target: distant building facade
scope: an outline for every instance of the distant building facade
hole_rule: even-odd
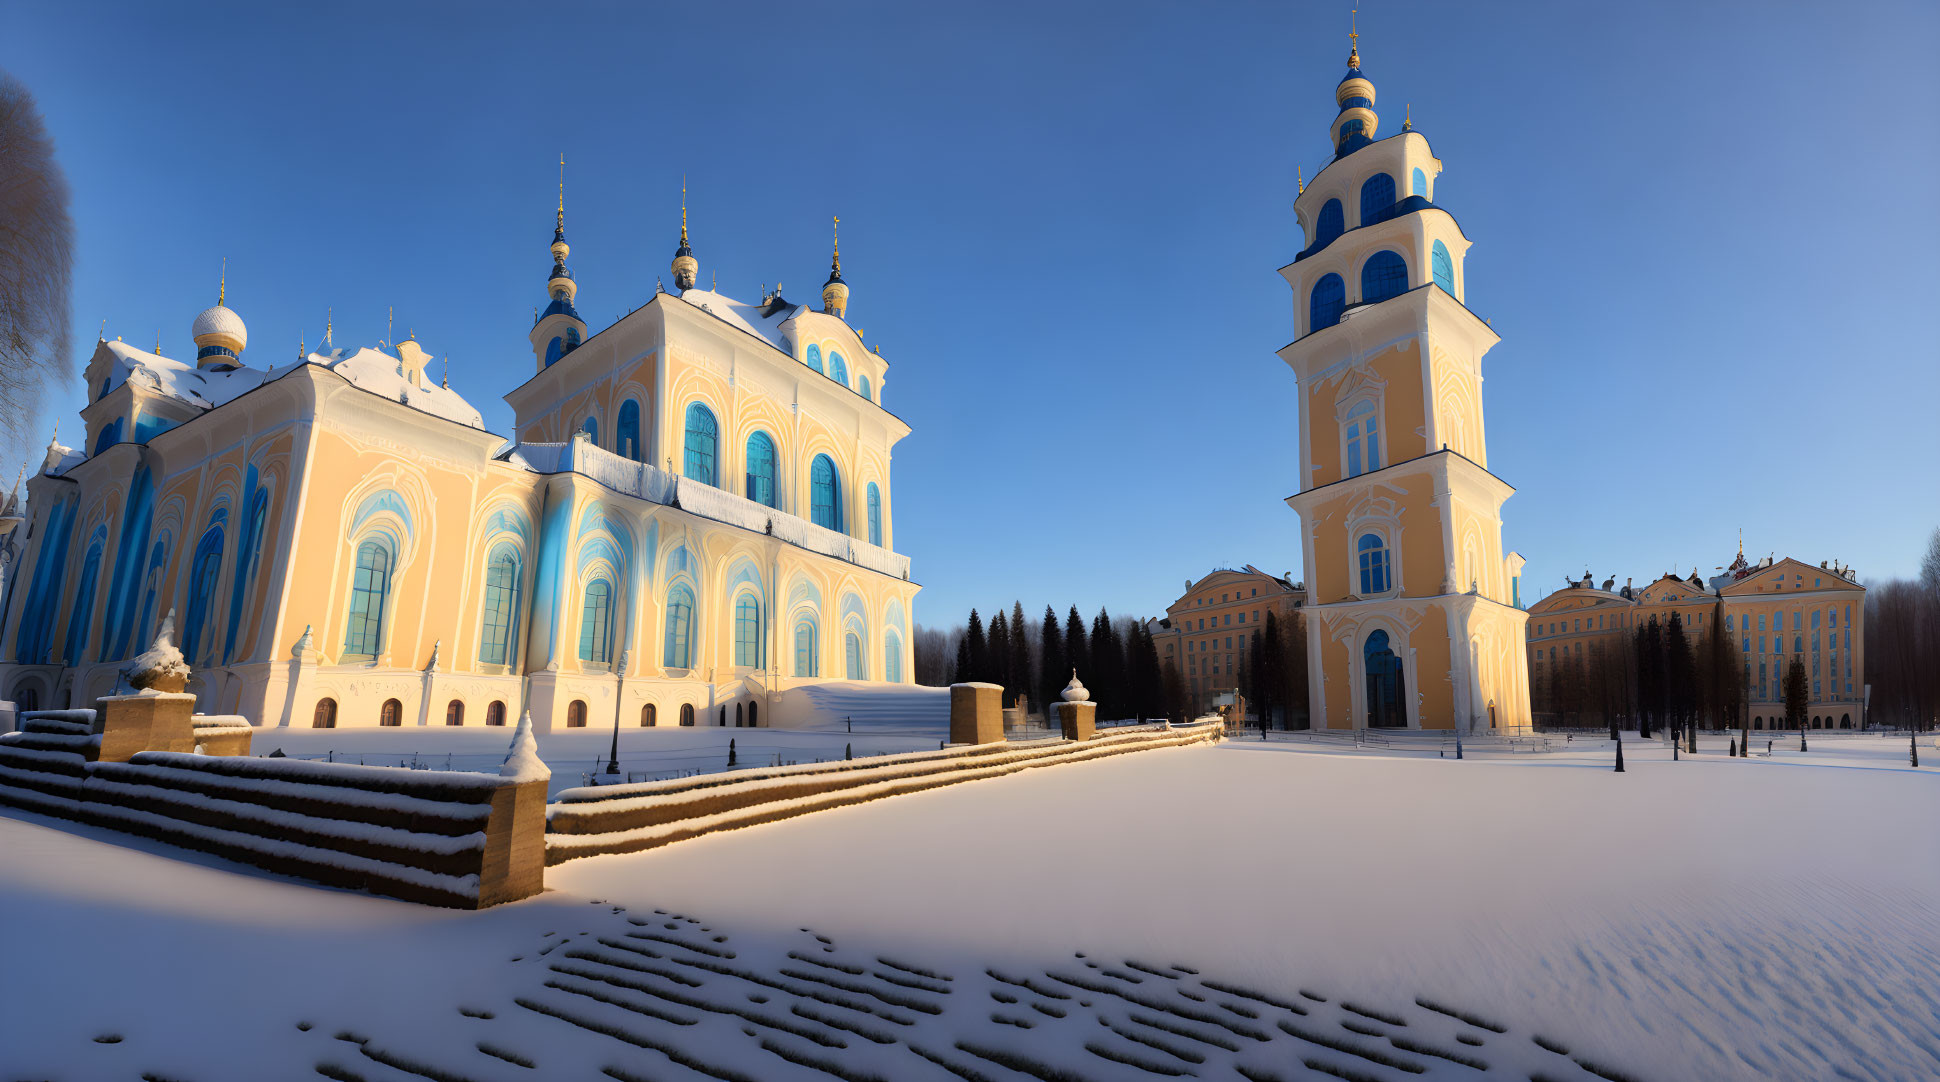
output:
[[[1731,566],[1709,580],[1667,574],[1640,589],[1608,579],[1599,587],[1587,576],[1529,606],[1528,664],[1540,681],[1551,684],[1565,675],[1627,655],[1637,630],[1653,618],[1666,627],[1675,613],[1695,651],[1710,632],[1725,635],[1738,662],[1744,717],[1737,722],[1758,730],[1785,727],[1784,675],[1795,656],[1805,664],[1810,691],[1806,725],[1812,728],[1856,728],[1864,724],[1864,591],[1851,569],[1830,561],[1816,567],[1788,557],[1749,565],[1741,551]],[[1608,724],[1600,703],[1579,720],[1588,725]]]
[[[1185,683],[1193,711],[1210,709],[1215,692],[1232,690],[1251,635],[1263,631],[1268,613],[1274,614],[1281,625],[1300,618],[1298,611],[1306,602],[1305,586],[1286,576],[1273,576],[1249,564],[1240,569],[1217,569],[1195,582],[1189,582],[1180,598],[1168,607],[1166,617],[1150,625],[1161,665],[1171,661]]]

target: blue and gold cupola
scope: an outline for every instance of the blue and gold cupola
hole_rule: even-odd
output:
[[[839,217],[834,217],[833,221],[834,231],[834,246],[831,275],[822,288],[823,312],[841,318],[845,316],[847,302],[849,297],[849,288],[842,278],[840,264],[839,241]]]
[[[694,288],[698,271],[698,262],[689,244],[686,198],[686,188],[683,178],[682,195],[680,239],[671,267],[676,287],[682,291]]]
[[[565,263],[571,251],[564,234],[563,183],[564,155],[560,159],[560,185],[554,237],[550,249],[554,262],[547,283],[550,303],[539,316],[530,337],[541,370],[555,363],[583,340],[586,328],[574,305],[578,285]]]
[[[227,370],[240,366],[240,354],[246,346],[247,338],[246,326],[238,315],[226,305],[226,260],[216,305],[201,312],[193,321],[191,335],[197,346],[197,368],[202,369]]]
[[[1332,141],[1336,149],[1336,160],[1371,143],[1374,139],[1378,126],[1378,116],[1373,109],[1376,94],[1373,84],[1363,75],[1358,49],[1358,30],[1356,24],[1350,34],[1351,43],[1347,74],[1336,87],[1336,100],[1339,111],[1331,129]]]

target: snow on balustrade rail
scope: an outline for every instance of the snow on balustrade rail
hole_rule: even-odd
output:
[[[698,516],[760,533],[769,533],[784,542],[899,579],[909,578],[909,557],[698,481],[672,473],[650,463],[638,462],[607,451],[585,440],[576,439],[568,443],[520,444],[515,452],[518,458],[539,473],[575,472],[613,490],[664,506],[675,506]]]

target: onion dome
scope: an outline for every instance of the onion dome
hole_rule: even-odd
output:
[[[683,291],[694,287],[697,279],[698,264],[689,243],[685,185],[683,180],[682,195],[680,240],[671,265],[676,287]]]
[[[1074,668],[1071,680],[1060,693],[1062,700],[1066,702],[1084,702],[1089,701],[1088,691],[1080,681]]]
[[[224,305],[226,294],[226,276],[219,290],[218,304],[200,313],[192,323],[191,334],[198,348],[197,357],[198,368],[231,368],[239,366],[239,355],[245,349],[247,340],[246,326],[238,314]]]
[[[1339,112],[1331,128],[1332,141],[1336,147],[1336,158],[1342,157],[1372,142],[1378,127],[1378,117],[1373,108],[1376,98],[1374,85],[1363,75],[1358,50],[1358,27],[1349,35],[1352,41],[1346,74],[1336,89],[1336,100]]]
[[[836,230],[831,275],[822,288],[823,312],[839,317],[844,317],[849,296],[849,288],[842,278],[840,270],[839,241],[839,217],[833,219]]]

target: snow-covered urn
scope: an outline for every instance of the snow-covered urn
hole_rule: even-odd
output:
[[[1060,694],[1063,701],[1055,705],[1062,734],[1066,739],[1083,741],[1091,739],[1095,734],[1096,704],[1090,701],[1088,691],[1080,681],[1074,668],[1070,681]]]
[[[190,671],[181,652],[172,642],[174,631],[174,612],[172,608],[164,618],[155,639],[148,650],[131,660],[123,671],[123,676],[128,685],[138,691],[180,693],[184,690]]]
[[[501,777],[520,782],[550,780],[550,770],[538,754],[529,708],[522,716],[515,729],[509,751],[499,773]]]

